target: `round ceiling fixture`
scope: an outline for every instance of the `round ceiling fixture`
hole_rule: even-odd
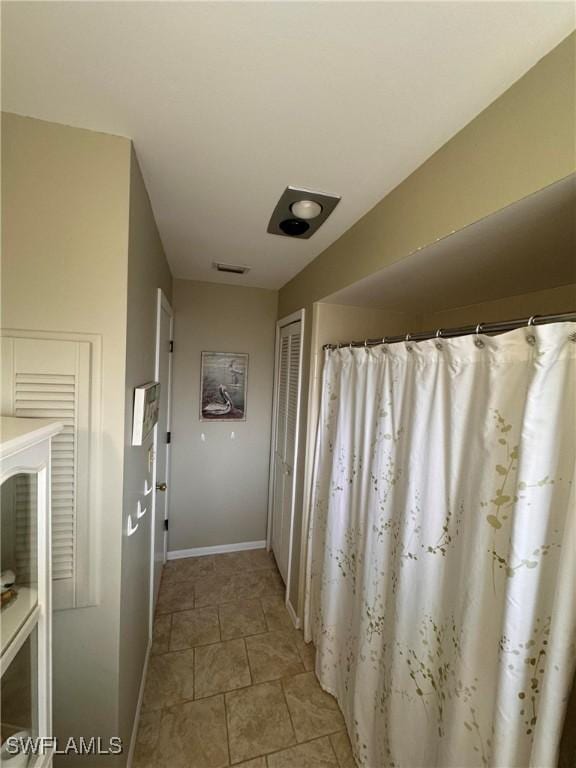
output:
[[[301,219],[297,219],[293,218],[284,220],[279,223],[279,227],[286,235],[293,236],[299,236],[305,233],[311,226],[305,221]]]
[[[317,217],[321,214],[323,209],[321,204],[313,200],[304,199],[295,202],[290,206],[290,210],[297,218],[305,220],[313,219]]]

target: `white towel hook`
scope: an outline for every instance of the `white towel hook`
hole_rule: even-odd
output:
[[[129,513],[127,523],[127,536],[129,537],[133,535],[137,530],[139,526],[139,524],[133,525],[131,516]]]

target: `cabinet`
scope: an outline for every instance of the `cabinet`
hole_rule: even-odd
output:
[[[0,664],[1,730],[2,745],[0,762],[3,768],[43,767],[51,765],[51,748],[48,740],[52,733],[51,602],[51,530],[50,485],[51,439],[62,431],[62,423],[44,419],[2,417],[0,421],[0,483],[2,602],[0,618],[1,652]],[[18,745],[24,746],[29,738],[41,737],[31,750],[14,753]]]

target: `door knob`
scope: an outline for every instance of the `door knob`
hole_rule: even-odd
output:
[[[167,484],[164,482],[160,482],[162,483],[156,483],[156,489],[163,492],[167,490]]]

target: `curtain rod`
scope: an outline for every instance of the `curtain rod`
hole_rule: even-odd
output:
[[[385,344],[392,344],[404,341],[412,341],[417,342],[437,338],[450,338],[460,336],[483,333],[487,334],[504,332],[527,326],[532,326],[550,323],[576,321],[576,310],[564,313],[545,315],[534,315],[528,318],[521,318],[503,322],[480,323],[476,325],[470,325],[445,329],[441,328],[434,331],[392,336],[375,339],[369,339],[336,344],[327,344],[323,345],[323,350],[332,350],[344,347],[370,347]]]

